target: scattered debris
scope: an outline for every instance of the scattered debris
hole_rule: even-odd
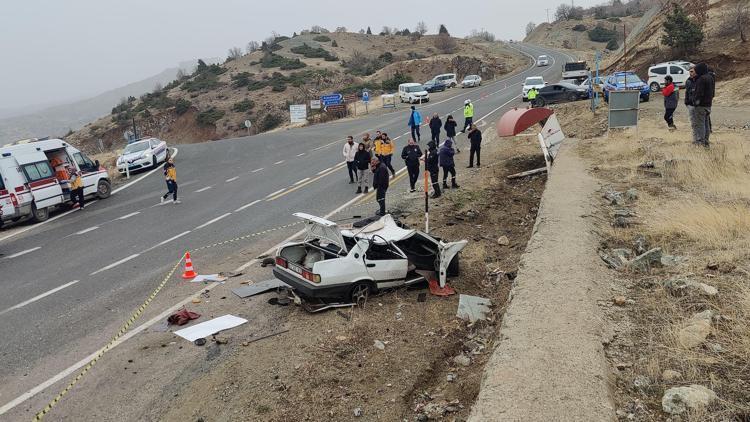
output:
[[[202,346],[206,344],[206,339],[204,338],[198,338],[193,341],[193,343],[197,346]]]
[[[620,296],[622,295],[614,297],[613,302],[615,305],[620,306],[625,306],[627,302],[627,300],[625,296]]]
[[[430,293],[436,296],[448,296],[456,294],[455,290],[447,284],[443,288],[439,287],[439,282],[435,279],[429,279],[428,283],[429,287]]]
[[[189,341],[193,341],[200,338],[212,335],[221,331],[241,325],[247,322],[248,320],[231,315],[226,315],[180,330],[173,333]]]
[[[261,267],[274,266],[275,264],[275,259],[272,257],[266,257],[265,259],[264,257],[261,263]]]
[[[215,334],[213,337],[212,335],[212,340],[217,344],[227,344],[229,341],[229,339],[225,337],[217,337]]]
[[[425,293],[419,293],[417,299],[418,302],[426,302],[427,298],[427,294]]]
[[[685,348],[693,348],[703,343],[711,332],[711,323],[713,312],[709,310],[694,315],[678,333],[678,341],[681,346]]]
[[[689,386],[671,388],[666,391],[662,399],[662,408],[667,413],[675,415],[682,414],[689,410],[697,410],[702,409],[708,406],[718,398],[715,392],[703,386],[694,384]]]
[[[197,298],[193,298],[195,299],[192,299],[192,303],[194,304],[198,304],[201,303],[201,300]]]
[[[452,373],[448,373],[446,377],[446,381],[448,382],[452,382],[456,380],[457,377],[456,374]]]
[[[212,274],[208,275],[198,275],[189,281],[192,283],[207,282],[218,282],[223,283],[228,278],[224,277],[223,277],[218,274]]]
[[[716,287],[700,282],[687,279],[678,278],[667,280],[663,283],[663,287],[671,294],[674,296],[684,296],[692,293],[696,293],[704,296],[711,297],[718,295],[718,290]]]
[[[241,286],[237,288],[231,289],[232,292],[241,298],[249,297],[263,293],[274,289],[287,287],[287,285],[281,281],[277,279],[271,279],[256,283],[245,286]]]
[[[225,272],[220,272],[219,275],[220,276],[222,277],[233,278],[243,275],[244,273],[240,271],[240,272],[231,271],[227,271]]]
[[[336,314],[339,316],[343,318],[348,321],[351,319],[351,315],[349,314],[347,314],[337,309]]]
[[[285,329],[280,331],[279,331],[269,334],[251,339],[251,340],[243,342],[243,346],[249,345],[251,343],[271,337],[288,332],[289,330],[290,329]]]
[[[456,314],[459,318],[473,322],[480,320],[485,320],[490,312],[491,301],[488,299],[480,297],[460,294],[459,299],[458,309]]]
[[[195,312],[190,311],[183,307],[183,308],[168,317],[167,320],[168,324],[181,326],[187,324],[191,320],[198,319],[201,315]]]
[[[457,364],[462,366],[467,367],[471,365],[471,359],[470,357],[465,355],[466,354],[461,354],[455,357],[454,357],[453,361]]]
[[[385,350],[385,345],[382,341],[378,340],[375,340],[374,343],[374,347],[382,351],[383,350]]]
[[[364,413],[362,409],[358,407],[353,410],[353,414],[355,417],[359,417],[363,416]]]
[[[646,161],[638,166],[638,168],[646,169],[651,169],[655,168],[655,165],[653,161]]]
[[[506,246],[510,244],[510,242],[507,236],[502,236],[497,239],[497,242],[499,245]]]
[[[514,174],[509,175],[508,174],[507,179],[512,180],[543,173],[544,173],[548,172],[546,167],[541,167],[543,168],[539,168],[522,172]]]

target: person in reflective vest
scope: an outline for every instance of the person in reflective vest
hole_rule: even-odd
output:
[[[71,199],[74,208],[77,204],[80,210],[84,210],[84,187],[82,178],[80,172],[76,170],[71,170],[70,188],[71,194]]]
[[[470,99],[466,99],[464,105],[464,110],[465,124],[462,133],[466,132],[467,128],[469,128],[473,122],[474,112],[474,108],[473,104]]]
[[[536,106],[535,101],[537,97],[538,93],[537,89],[533,87],[532,86],[527,93],[527,97],[528,101],[532,104],[532,108]]]

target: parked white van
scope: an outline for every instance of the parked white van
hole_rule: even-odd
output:
[[[84,188],[84,195],[95,195],[100,198],[107,198],[111,193],[111,183],[106,169],[101,166],[98,161],[93,162],[83,153],[61,139],[47,139],[22,141],[0,148],[0,207],[2,207],[2,221],[12,220],[16,221],[22,218],[29,217],[38,223],[49,218],[49,212],[56,207],[70,202],[69,176],[71,170],[81,171]]]
[[[652,92],[658,92],[665,86],[665,78],[667,75],[671,76],[676,86],[683,86],[689,77],[689,62],[668,62],[654,65],[648,68],[648,84]]]
[[[445,74],[441,74],[434,77],[433,80],[435,80],[441,82],[448,88],[452,88],[457,86],[458,84],[457,77],[455,73],[449,73]]]
[[[416,83],[404,83],[399,85],[398,89],[399,95],[401,102],[416,103],[429,102],[429,93],[425,89],[422,84]]]

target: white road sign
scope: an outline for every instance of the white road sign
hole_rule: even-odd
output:
[[[246,128],[250,128],[252,125],[250,120],[245,120],[244,124]]]
[[[305,104],[299,104],[295,105],[289,105],[291,123],[305,123],[307,120],[307,109]]]
[[[321,100],[319,99],[312,99],[314,100],[310,100],[310,108],[316,110],[322,109],[321,108]]]

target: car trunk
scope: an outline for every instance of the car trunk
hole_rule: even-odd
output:
[[[299,266],[311,272],[315,262],[339,258],[342,256],[333,249],[339,250],[335,245],[329,245],[323,246],[313,243],[305,243],[292,245],[282,248],[278,255],[283,258],[289,263]]]

